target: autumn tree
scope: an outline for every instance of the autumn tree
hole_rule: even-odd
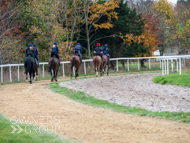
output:
[[[114,25],[111,22],[112,19],[118,19],[117,14],[114,9],[120,7],[118,6],[119,2],[114,0],[107,1],[103,3],[91,3],[93,2],[89,0],[85,0],[83,4],[84,20],[81,22],[85,25],[84,29],[81,30],[81,36],[80,40],[85,40],[87,44],[88,50],[88,56],[91,56],[91,45],[96,41],[102,39],[100,38],[92,40],[96,34],[97,35],[101,30],[102,29],[108,29],[113,28]],[[102,17],[104,17],[104,20],[101,21]]]
[[[22,33],[19,29],[22,24],[22,21],[19,21],[18,18],[20,14],[20,10],[21,4],[11,0],[5,0],[0,2],[0,64],[5,63],[10,63],[16,60],[18,60],[19,56],[19,52],[18,47],[19,43],[18,43],[23,37],[24,33]]]
[[[174,40],[172,38],[174,34],[175,30],[176,21],[173,8],[173,5],[166,0],[160,0],[154,3],[154,5],[153,10],[155,14],[159,15],[159,18],[160,22],[158,28],[160,31],[158,33],[160,43],[159,45],[161,52],[161,54],[162,56],[165,51],[165,50],[169,45],[170,47],[175,44]]]
[[[190,10],[190,3],[183,1],[185,2],[178,2],[174,10],[175,10],[176,23],[176,27],[175,34],[172,39],[177,41],[177,44],[179,48],[179,53],[182,54],[187,54],[187,50],[189,49],[189,25],[190,13],[189,8]]]

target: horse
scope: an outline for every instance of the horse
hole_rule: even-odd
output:
[[[59,61],[56,57],[55,54],[53,57],[49,58],[48,64],[49,66],[49,72],[51,72],[51,82],[53,82],[53,80],[57,81],[57,76],[59,68]]]
[[[110,61],[109,61],[107,56],[105,55],[103,55],[104,60],[103,65],[103,73],[106,72],[107,69],[107,75],[108,77],[109,65]]]
[[[104,75],[102,74],[103,66],[103,62],[101,57],[97,55],[98,56],[94,56],[93,59],[94,67],[96,75],[97,76],[98,76],[98,72],[100,69],[100,76]]]
[[[36,65],[33,58],[29,55],[29,56],[24,59],[24,63],[26,78],[27,81],[28,79],[27,73],[29,72],[29,81],[31,85],[32,83],[31,76],[33,73],[33,80],[35,77],[35,71]]]
[[[72,78],[73,68],[74,66],[76,70],[75,71],[75,78],[79,77],[78,76],[79,66],[80,68],[81,62],[79,56],[77,54],[77,50],[76,53],[72,56],[70,58],[71,74],[71,80]]]

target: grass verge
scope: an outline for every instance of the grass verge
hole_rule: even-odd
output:
[[[182,73],[182,75],[179,75],[179,73],[175,73],[173,74],[162,76],[158,76],[153,78],[153,82],[161,84],[168,84],[181,86],[190,87],[190,73]]]
[[[104,108],[113,110],[115,111],[129,114],[133,114],[141,116],[156,117],[164,119],[168,119],[182,122],[189,123],[190,123],[190,113],[181,113],[163,112],[155,112],[149,111],[145,109],[142,109],[134,107],[129,107],[108,102],[108,101],[97,99],[83,92],[74,90],[59,86],[59,82],[54,82],[49,84],[50,88],[52,91],[63,95],[77,102],[78,102],[89,105],[91,106]]]
[[[23,124],[16,124],[19,125],[23,130],[19,133],[16,132],[21,131],[16,127],[15,123],[14,126],[17,130],[13,133],[10,133],[14,130],[13,129],[10,125],[14,125],[10,122],[10,120],[5,117],[0,113],[0,132],[1,130],[0,137],[0,142],[3,143],[77,143],[68,139],[65,139],[59,135],[53,134],[55,133],[50,133],[51,131],[49,133],[42,129],[38,130],[35,129],[39,129],[39,127],[31,125]]]

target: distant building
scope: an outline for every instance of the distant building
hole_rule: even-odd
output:
[[[153,52],[153,56],[160,56],[160,50],[157,50]]]

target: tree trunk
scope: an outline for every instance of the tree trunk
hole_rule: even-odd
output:
[[[141,68],[146,68],[146,66],[144,64],[145,59],[141,59],[143,60],[140,60],[141,66]]]

